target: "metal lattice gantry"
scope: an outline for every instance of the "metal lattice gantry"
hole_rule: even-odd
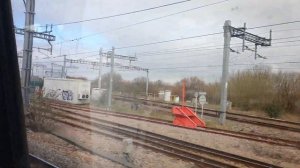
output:
[[[114,47],[112,50],[105,53],[100,49],[99,54],[100,55],[99,62],[93,61],[89,61],[81,59],[76,59],[78,60],[72,59],[67,59],[65,55],[64,58],[64,67],[66,64],[66,62],[72,63],[76,63],[83,64],[91,65],[94,67],[99,67],[99,82],[98,80],[99,89],[101,89],[101,68],[102,66],[111,68],[110,75],[110,81],[108,95],[108,103],[107,108],[110,109],[111,109],[112,94],[112,81],[113,83],[112,77],[114,72],[114,68],[115,66],[123,70],[124,70],[145,71],[147,74],[146,91],[146,95],[148,95],[149,72],[149,69],[144,68],[137,66],[135,66],[131,65],[131,61],[136,61],[137,59],[136,55],[135,57],[131,56],[115,55],[114,52]],[[119,63],[115,63],[114,61],[115,57],[117,59],[130,60],[129,65],[123,65]],[[109,58],[110,58],[110,62],[102,63],[102,56]],[[65,72],[61,72],[64,73],[65,75]]]
[[[137,57],[135,56],[127,56],[115,54],[114,57],[115,59],[119,59],[133,61],[137,61]],[[111,58],[112,52],[108,51],[110,52],[102,53],[102,54],[104,57]]]
[[[144,72],[148,71],[148,69],[137,66],[129,65],[123,65],[119,63],[115,63],[114,65],[120,69],[125,70],[129,70],[142,71],[146,71]],[[99,62],[94,61],[90,61],[79,59],[75,60],[77,59],[67,59],[64,61],[71,63],[85,64],[95,66],[100,66]],[[105,67],[110,67],[111,65],[110,61],[105,63],[100,64]]]
[[[33,37],[36,38],[43,39],[49,41],[55,41],[56,37],[55,36],[44,32],[40,32],[32,31]],[[25,33],[25,29],[19,28],[15,28],[15,33],[17,34],[24,35]]]
[[[241,28],[237,28],[230,26],[230,29],[231,37],[236,37],[244,40],[247,41],[254,43],[255,45],[266,46],[271,46],[271,34],[270,32],[270,36],[268,40],[267,38],[258,36],[251,33],[249,33],[245,31],[246,29],[245,27]]]

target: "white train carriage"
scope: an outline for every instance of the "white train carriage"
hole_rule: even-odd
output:
[[[74,104],[86,104],[90,103],[90,94],[91,82],[87,80],[75,79],[54,78],[46,78],[44,79],[43,92],[43,97],[67,102]]]

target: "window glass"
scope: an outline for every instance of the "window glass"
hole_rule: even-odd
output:
[[[41,1],[29,0],[12,0],[13,10],[25,112],[29,152],[59,167],[170,167],[174,168],[193,167],[296,167],[300,164],[299,152],[300,128],[300,55],[299,40],[300,36],[299,1],[217,0],[169,0],[165,1],[127,0],[64,0]]]

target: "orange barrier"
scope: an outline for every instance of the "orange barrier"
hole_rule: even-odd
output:
[[[206,125],[204,121],[197,117],[196,113],[190,108],[183,106],[174,106],[172,109],[172,113],[173,113],[175,117],[173,121],[173,124],[177,126],[179,126],[191,128],[195,128],[198,126],[202,127],[206,127]]]

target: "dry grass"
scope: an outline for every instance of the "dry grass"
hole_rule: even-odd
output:
[[[235,107],[231,108],[233,109],[228,110],[229,112],[239,114],[249,115],[253,116],[269,118],[269,117],[265,111],[259,110],[253,110],[245,111],[239,108]],[[299,111],[293,112],[291,112],[283,111],[279,117],[277,118],[280,119],[290,121],[296,122],[300,122],[300,117],[299,112],[300,114],[300,108]],[[208,104],[203,107],[205,108],[217,110],[220,110],[220,106],[218,105],[212,104]]]
[[[132,110],[131,107],[131,103],[119,101],[115,101],[113,104],[113,110],[118,112],[132,114],[137,115],[154,118],[167,120],[169,121],[173,120],[173,117],[171,111],[168,113],[165,109],[163,110],[158,109],[160,108],[145,106],[140,104],[138,110]]]
[[[52,115],[52,111],[50,105],[42,98],[38,96],[34,96],[31,100],[31,103],[28,109],[25,120],[27,128],[31,129],[32,131],[41,132],[51,132],[54,128],[54,122],[47,117]]]

